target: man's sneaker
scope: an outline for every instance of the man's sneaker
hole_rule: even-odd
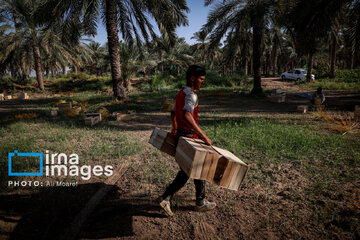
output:
[[[159,204],[168,216],[172,216],[174,215],[171,209],[170,201],[162,198],[163,197],[160,197],[156,200],[160,203]]]
[[[203,205],[199,206],[197,206],[195,207],[195,211],[202,212],[204,212],[212,210],[216,207],[216,203],[214,202],[210,202],[206,200],[204,200]]]

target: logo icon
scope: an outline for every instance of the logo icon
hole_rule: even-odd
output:
[[[43,176],[43,153],[20,153],[16,150],[12,153],[8,153],[8,175],[11,176]],[[39,157],[40,161],[40,168],[39,172],[12,172],[12,157],[16,157],[14,156],[25,157]]]

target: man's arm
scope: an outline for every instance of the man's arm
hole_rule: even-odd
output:
[[[176,131],[177,127],[176,118],[175,112],[173,109],[171,112],[171,133],[172,135],[176,135]]]
[[[185,119],[188,123],[194,130],[196,133],[207,145],[211,145],[211,141],[200,128],[196,123],[192,115],[189,111],[184,111],[184,117]]]

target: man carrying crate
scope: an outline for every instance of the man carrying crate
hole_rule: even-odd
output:
[[[171,133],[176,136],[176,140],[175,144],[177,145],[180,136],[183,136],[195,138],[201,138],[206,144],[211,145],[211,141],[200,128],[198,122],[198,115],[199,107],[197,94],[193,91],[200,90],[204,82],[206,73],[204,68],[196,65],[191,65],[186,72],[187,85],[183,87],[176,95],[176,101],[172,111],[171,112],[171,122],[172,128]],[[160,205],[169,216],[173,216],[170,204],[170,197],[183,187],[185,185],[189,178],[181,168],[177,175],[171,184],[166,189],[164,193],[157,199]],[[201,212],[208,211],[213,209],[217,206],[214,202],[210,202],[205,199],[205,181],[196,179],[194,181],[196,192],[196,205],[195,210]]]

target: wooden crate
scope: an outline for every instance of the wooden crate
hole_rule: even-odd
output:
[[[48,110],[47,112],[46,110],[46,115],[50,117],[56,117],[58,115],[58,111],[56,110]]]
[[[280,89],[272,89],[272,95],[276,95],[284,93],[285,92]]]
[[[151,138],[150,136],[149,143],[151,144],[155,147],[161,151],[166,153],[172,156],[175,156],[176,151],[175,144],[175,136],[174,136],[168,132],[158,128],[155,128],[152,133]]]
[[[205,145],[203,141],[196,139],[180,137],[176,152],[175,159],[183,170],[187,173],[190,178],[196,179],[209,180],[220,186],[233,190],[238,190],[248,170],[248,166],[242,161],[229,151],[218,147]]]
[[[278,103],[285,102],[286,94],[284,93],[280,94],[275,94],[275,95],[273,94],[268,97],[269,101],[272,102],[276,102]]]
[[[134,114],[122,113],[116,112],[118,113],[115,113],[113,114],[117,122],[118,121],[127,121],[132,120],[135,115]]]
[[[220,155],[209,146],[207,146],[200,140],[184,137],[180,137],[178,145],[176,149],[176,153],[175,158],[180,166],[186,173],[190,178],[196,179],[207,180],[212,181],[214,178],[218,161]]]
[[[233,154],[227,150],[214,146],[212,146],[221,156],[218,161],[216,172],[214,178],[214,183],[226,188],[233,190],[238,190],[245,177],[248,170],[248,165],[247,165]]]
[[[304,113],[306,113],[308,110],[308,106],[306,105],[301,105],[297,106],[297,112]]]
[[[87,113],[85,119],[84,118],[85,124],[85,125],[92,126],[101,121],[102,119],[101,113]]]
[[[61,103],[58,105],[59,109],[60,114],[61,113],[64,113],[67,109],[71,109],[72,107],[72,103],[70,102],[68,103]]]
[[[19,99],[24,99],[22,100],[29,99],[29,95],[26,93],[20,93],[18,96]]]

